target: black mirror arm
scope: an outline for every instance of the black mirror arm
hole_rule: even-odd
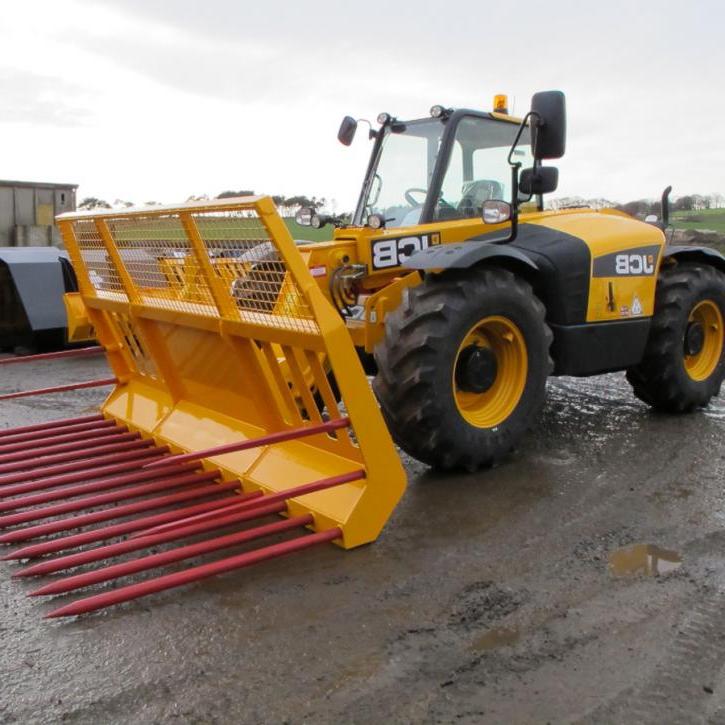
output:
[[[519,171],[522,163],[513,160],[513,154],[519,143],[524,130],[529,120],[534,117],[538,120],[540,115],[530,110],[522,120],[509,152],[508,158],[508,162],[511,167],[511,183],[512,187],[511,206],[512,211],[510,232],[507,238],[500,240],[500,243],[511,243],[516,239],[518,232],[519,192]]]
[[[517,162],[513,162],[513,154],[519,143],[524,130],[530,118],[534,117],[535,115],[538,120],[539,116],[536,112],[529,111],[520,123],[517,133],[511,146],[508,157],[508,163],[512,165]]]
[[[516,162],[508,161],[511,165],[511,183],[512,187],[511,208],[512,212],[511,217],[511,223],[509,236],[500,243],[511,243],[516,239],[518,231],[518,224],[519,202],[518,195],[520,162]]]

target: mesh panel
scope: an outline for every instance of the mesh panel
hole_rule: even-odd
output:
[[[288,273],[285,265],[264,226],[254,212],[246,211],[195,214],[194,219],[204,242],[216,273],[233,298],[242,318],[247,321],[309,331],[317,331],[312,312],[294,279]]]
[[[179,217],[162,217],[158,218],[132,218],[109,221],[109,229],[128,272],[144,303],[168,309],[205,314],[216,314],[217,310],[207,282],[198,263]]]
[[[75,221],[73,226],[80,253],[87,270],[90,281],[99,296],[114,296],[121,295],[125,300],[126,296],[117,272],[110,259],[94,221],[90,220]],[[107,295],[102,293],[112,293]]]
[[[246,208],[230,212],[210,211],[193,211],[191,216],[206,250],[214,277],[211,281],[218,295],[226,296],[229,304],[237,309],[241,320],[253,324],[316,333],[319,329],[310,308],[255,210]],[[216,317],[220,314],[204,269],[199,263],[181,219],[175,212],[161,217],[124,216],[106,221],[110,234],[140,299],[145,305]],[[93,220],[73,222],[74,233],[93,285],[99,296],[111,297],[125,294],[121,280],[108,256]]]

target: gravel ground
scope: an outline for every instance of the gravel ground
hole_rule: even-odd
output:
[[[633,398],[622,375],[581,380],[553,379],[542,421],[511,460],[497,469],[472,475],[442,476],[408,459],[409,489],[378,543],[349,552],[327,546],[77,619],[44,622],[40,616],[65,600],[45,602],[24,596],[35,585],[9,579],[15,565],[0,563],[0,722],[166,723],[170,722],[319,723],[498,723],[725,722],[725,437],[725,402],[720,398],[707,411],[678,418],[655,415]],[[2,403],[0,428],[88,413],[103,399],[102,390],[87,391]],[[3,367],[0,382],[1,392],[105,376],[102,359]],[[666,548],[658,576],[626,571],[608,569],[609,555],[639,543]]]

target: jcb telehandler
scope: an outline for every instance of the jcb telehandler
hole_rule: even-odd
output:
[[[347,325],[354,342],[375,378],[374,389],[394,438],[410,455],[436,467],[474,469],[496,462],[514,447],[542,407],[548,375],[587,376],[625,369],[636,396],[655,408],[679,414],[707,404],[719,391],[724,375],[725,257],[710,249],[666,245],[669,189],[663,196],[661,222],[646,223],[611,209],[544,210],[543,195],[557,189],[558,170],[541,162],[562,157],[565,149],[565,98],[559,90],[534,94],[530,112],[521,122],[506,114],[505,97],[497,97],[498,113],[431,107],[430,117],[404,122],[383,112],[369,137],[375,142],[352,224],[304,210],[298,216],[299,224],[335,223],[334,241],[302,249],[312,272],[324,285]],[[358,123],[346,116],[337,137],[350,145]]]
[[[433,106],[430,117],[406,122],[381,114],[358,207],[351,224],[302,212],[300,222],[337,225],[332,242],[296,245],[269,196],[67,214],[57,218],[77,279],[79,292],[68,296],[69,330],[98,337],[114,377],[0,395],[0,400],[79,388],[112,386],[99,414],[0,430],[0,543],[21,545],[2,559],[46,558],[15,573],[22,578],[91,567],[50,581],[32,594],[62,594],[232,548],[231,554],[86,596],[46,615],[54,618],[88,612],[328,542],[350,549],[375,540],[405,489],[405,474],[389,432],[411,454],[436,467],[474,469],[499,461],[516,443],[541,408],[549,374],[589,375],[625,369],[638,397],[659,408],[680,413],[706,404],[718,392],[724,374],[725,258],[709,250],[666,246],[667,198],[661,223],[651,225],[610,210],[545,211],[541,196],[556,189],[557,170],[541,163],[564,154],[565,118],[562,93],[536,93],[531,110],[520,123],[502,111],[486,113]],[[358,123],[347,117],[338,136],[348,144]],[[383,416],[370,390],[360,359],[372,373]]]

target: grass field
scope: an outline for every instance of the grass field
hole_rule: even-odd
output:
[[[679,229],[704,230],[711,230],[725,234],[725,209],[711,209],[709,210],[683,212],[679,211],[672,214],[672,221],[674,226]]]
[[[320,229],[314,229],[310,227],[304,227],[297,224],[292,217],[284,219],[292,236],[295,240],[320,241],[327,241],[331,239],[334,227],[332,225],[328,225]]]
[[[674,227],[678,229],[701,230],[710,230],[725,234],[725,209],[712,209],[708,210],[684,212],[680,211],[672,213],[671,219]],[[293,238],[300,240],[325,241],[332,239],[333,226],[329,225],[318,230],[296,224],[293,218],[284,218]]]
[[[725,209],[713,209],[708,210],[685,212],[673,212],[671,219],[674,228],[685,234],[692,233],[692,237],[684,242],[704,245],[725,254]]]

